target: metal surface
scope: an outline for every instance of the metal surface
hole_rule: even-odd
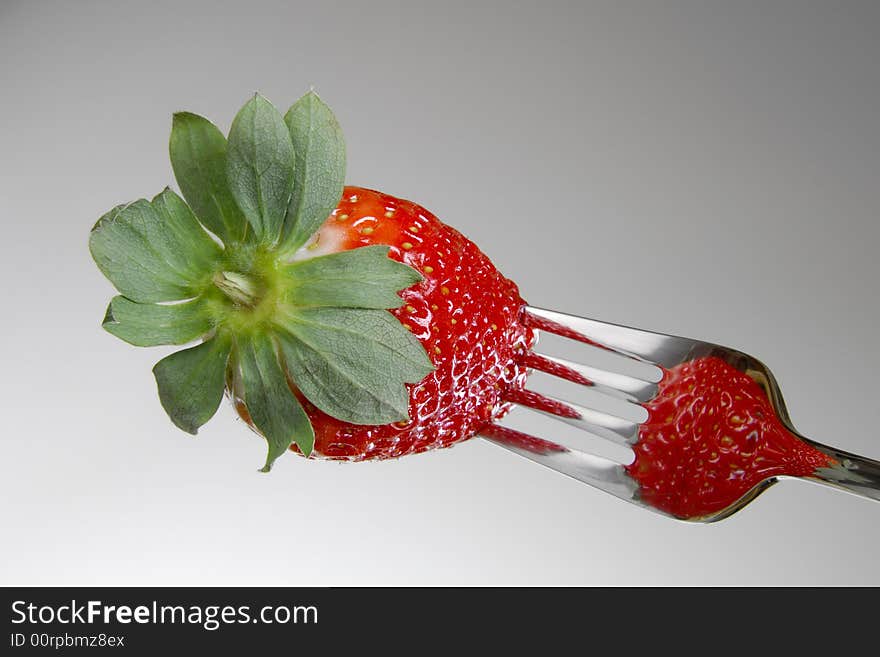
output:
[[[770,370],[756,358],[739,351],[711,343],[636,329],[542,309],[530,307],[526,311],[540,331],[542,321],[556,335],[604,349],[651,366],[643,378],[540,354],[542,358],[577,372],[593,382],[588,388],[597,393],[636,404],[649,402],[655,397],[664,370],[704,356],[718,357],[749,376],[761,387],[782,424],[801,440],[833,458],[836,465],[816,470],[805,479],[880,502],[880,462],[830,447],[804,437],[793,426],[778,385]],[[545,437],[532,441],[522,439],[526,435],[491,424],[481,433],[483,437],[524,457],[635,504],[664,515],[669,515],[644,502],[639,495],[639,485],[627,473],[622,463],[565,446]],[[620,444],[635,444],[639,437],[639,424],[599,409],[546,397],[550,402],[573,411],[569,417],[534,407],[528,408],[554,420],[547,423],[547,434],[553,436],[556,420],[567,423],[593,435]],[[729,516],[742,508],[782,477],[770,477],[760,482],[731,505],[708,516],[678,519],[701,522],[712,522]]]

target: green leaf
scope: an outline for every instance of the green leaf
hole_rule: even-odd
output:
[[[216,126],[201,116],[186,112],[174,113],[169,148],[172,168],[183,195],[201,222],[227,245],[245,240],[248,229],[248,225],[228,187],[226,174],[227,140]]]
[[[115,296],[109,305],[102,325],[108,332],[135,346],[179,345],[192,341],[208,332],[212,327],[212,323],[206,311],[204,299],[199,298],[188,302],[170,305],[147,304],[137,303],[122,296]]]
[[[169,257],[179,268],[198,273],[211,271],[224,251],[206,232],[184,200],[168,187],[152,199],[151,204],[161,217],[168,238],[174,248],[168,249]]]
[[[287,301],[297,306],[312,306],[386,309],[399,307],[402,303],[399,291],[423,280],[421,275],[413,268],[388,257],[389,246],[373,245],[296,262],[286,267],[284,272],[289,282]]]
[[[286,375],[280,364],[271,338],[265,335],[254,335],[240,340],[238,352],[246,405],[252,420],[268,442],[267,459],[262,471],[268,472],[275,460],[286,452],[292,442],[296,443],[306,457],[311,453],[314,443],[314,434],[312,426],[303,408],[288,386]]]
[[[287,331],[279,336],[289,371],[304,396],[321,410],[338,419],[357,424],[374,425],[407,419],[409,395],[404,383],[418,383],[434,368],[420,342],[387,311],[337,308],[298,308],[290,311],[282,327]]]
[[[309,92],[292,105],[284,117],[293,145],[296,158],[293,190],[287,210],[283,239],[286,251],[293,251],[302,246],[327,218],[339,202],[343,191],[346,165],[346,152],[344,138],[338,122],[329,107],[313,92]]]
[[[93,228],[89,240],[90,251],[98,267],[123,295],[134,301],[143,302],[176,301],[196,296],[209,280],[212,272],[210,264],[220,252],[213,241],[196,222],[190,222],[191,215],[180,211],[170,212],[164,204],[161,211],[148,201],[142,199],[126,206],[118,206],[100,218]]]
[[[231,126],[228,145],[227,178],[232,193],[259,240],[273,245],[280,237],[286,210],[292,190],[294,165],[294,151],[289,132],[278,110],[266,99],[257,94],[238,113]]]
[[[154,366],[153,371],[157,382],[160,401],[174,424],[185,431],[193,434],[214,415],[221,401],[225,385],[225,371],[231,347],[231,340],[224,335],[218,335],[197,346],[174,353],[161,360]]]

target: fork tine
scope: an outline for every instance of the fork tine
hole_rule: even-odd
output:
[[[647,381],[630,376],[539,353],[533,351],[528,354],[524,364],[537,370],[588,386],[597,391],[610,396],[635,403],[648,401],[655,396],[658,388],[656,382]]]
[[[669,367],[679,363],[690,355],[698,347],[704,344],[690,339],[651,332],[603,322],[529,306],[526,310],[527,320],[533,327],[596,346],[603,347],[640,361],[665,367]]]
[[[528,390],[509,390],[504,394],[503,399],[529,409],[537,411],[589,433],[616,443],[629,446],[637,442],[639,434],[639,424],[610,414]]]
[[[480,435],[490,441],[519,455],[628,501],[634,501],[638,487],[636,483],[626,472],[622,465],[605,458],[577,450],[573,450],[500,425],[490,424],[480,431]]]

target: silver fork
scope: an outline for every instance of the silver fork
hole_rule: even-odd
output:
[[[774,376],[766,366],[754,357],[739,351],[711,343],[636,329],[528,306],[525,311],[526,320],[533,328],[598,348],[639,363],[640,374],[636,375],[569,361],[532,351],[526,363],[533,368],[587,386],[596,393],[621,400],[636,409],[656,398],[659,383],[667,370],[696,359],[711,356],[719,358],[751,378],[762,390],[783,426],[803,442],[830,457],[829,467],[819,467],[804,478],[880,502],[880,462],[815,442],[799,434],[792,424]],[[680,520],[710,522],[726,518],[742,508],[784,475],[765,478],[727,507],[699,517],[681,517],[662,511],[646,501],[640,493],[640,485],[628,472],[623,463],[514,430],[498,424],[490,424],[480,432],[481,436],[522,456],[637,505]],[[580,405],[527,391],[513,394],[507,401],[574,426],[592,435],[631,447],[639,442],[641,423],[603,409],[594,408],[595,404]]]

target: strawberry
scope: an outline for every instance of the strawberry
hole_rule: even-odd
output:
[[[389,256],[423,273],[424,281],[402,291],[403,305],[391,312],[424,346],[436,370],[409,390],[409,420],[381,425],[357,425],[334,418],[303,398],[303,404],[315,431],[314,455],[330,459],[354,461],[395,457],[451,445],[473,436],[482,426],[503,414],[507,407],[501,396],[511,387],[522,388],[527,374],[521,358],[531,344],[532,332],[519,321],[523,302],[514,283],[503,277],[476,245],[417,204],[372,190],[348,186],[339,205],[298,255],[311,257],[374,245],[389,245]],[[237,395],[236,408],[243,419],[253,426],[245,403]]]
[[[692,518],[710,515],[728,507],[761,482],[780,475],[804,476],[829,465],[829,457],[805,443],[785,428],[778,419],[763,390],[752,378],[717,357],[704,357],[667,370],[654,400],[648,403],[649,417],[640,430],[639,440],[634,447],[636,458],[626,469],[639,484],[642,500],[677,517]]]
[[[157,196],[114,208],[100,219],[90,235],[90,249],[98,267],[121,293],[111,301],[102,326],[134,346],[199,343],[160,360],[154,369],[160,401],[175,425],[193,434],[214,415],[226,390],[240,416],[268,442],[265,472],[288,448],[306,456],[352,461],[396,457],[464,441],[507,410],[504,393],[523,388],[527,372],[522,358],[533,342],[533,332],[520,321],[524,305],[514,284],[502,276],[474,244],[414,203],[363,188],[344,187],[345,145],[333,112],[312,92],[296,102],[284,116],[258,94],[237,114],[227,138],[205,118],[189,113],[175,114],[170,143],[171,163],[184,198],[167,189]]]

